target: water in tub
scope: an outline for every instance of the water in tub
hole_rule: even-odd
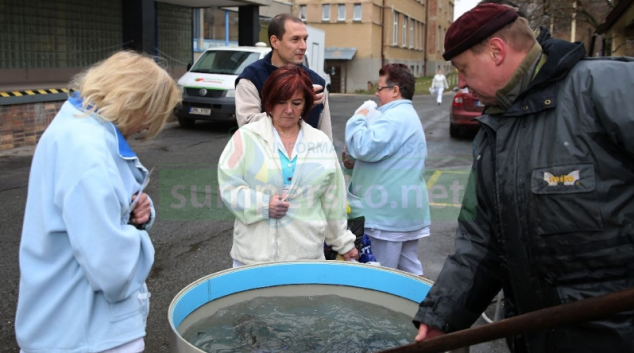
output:
[[[213,315],[191,327],[183,336],[188,341],[204,351],[217,353],[242,352],[272,353],[277,352],[315,353],[319,352],[340,353],[368,353],[411,343],[417,332],[411,321],[412,317],[388,309],[381,306],[334,295],[306,297],[259,297],[221,309]]]

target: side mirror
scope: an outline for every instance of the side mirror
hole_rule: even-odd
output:
[[[191,69],[192,65],[192,63],[188,63],[186,67],[186,70],[189,71]]]

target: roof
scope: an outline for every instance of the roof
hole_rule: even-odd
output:
[[[618,3],[608,15],[606,18],[605,22],[598,26],[595,32],[598,34],[603,34],[609,31],[618,19],[625,13],[629,6],[633,4],[634,0],[620,0]]]
[[[356,48],[337,48],[332,47],[328,48],[325,48],[325,60],[351,60],[355,54],[357,50]]]

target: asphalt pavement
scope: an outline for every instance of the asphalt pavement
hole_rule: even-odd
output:
[[[152,198],[158,210],[157,220],[150,234],[156,250],[155,263],[147,283],[152,294],[146,341],[146,352],[169,352],[167,311],[171,300],[184,287],[202,277],[231,267],[230,250],[233,225],[230,215],[219,211],[217,191],[203,188],[209,184],[198,180],[214,181],[218,159],[235,128],[231,123],[197,122],[194,128],[184,129],[175,123],[168,123],[163,132],[155,139],[143,142],[140,135],[131,139],[130,144],[146,167],[155,169],[146,191]],[[432,205],[431,236],[422,239],[419,248],[419,257],[423,264],[426,277],[436,279],[447,255],[454,251],[453,239],[457,225],[456,219],[471,163],[471,139],[450,139],[448,117],[452,94],[446,93],[442,105],[438,106],[431,95],[415,96],[413,102],[423,124],[428,144],[428,156],[426,178]],[[24,210],[33,147],[23,147],[12,150],[0,151],[0,273],[2,280],[0,287],[0,352],[19,352],[15,339],[14,323],[19,281],[18,252],[21,230],[24,219]],[[377,99],[372,96],[331,94],[330,98],[334,143],[340,153],[343,144],[345,124],[350,115],[367,99]],[[500,340],[471,347],[473,353],[501,353],[509,351]],[[179,208],[181,198],[187,201]],[[475,325],[485,323],[481,319]]]

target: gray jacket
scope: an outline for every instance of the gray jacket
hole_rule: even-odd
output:
[[[414,324],[423,323],[450,332],[470,327],[500,289],[504,288],[506,317],[609,293],[634,286],[634,110],[634,58],[585,58],[583,44],[549,40],[541,44],[547,59],[536,75],[503,112],[486,114],[479,118],[482,127],[474,141],[474,163],[459,219],[459,226],[455,241],[455,254],[448,257],[438,279],[416,314]],[[634,312],[625,312],[603,320],[581,323],[516,337],[514,351],[519,352],[634,352]]]

